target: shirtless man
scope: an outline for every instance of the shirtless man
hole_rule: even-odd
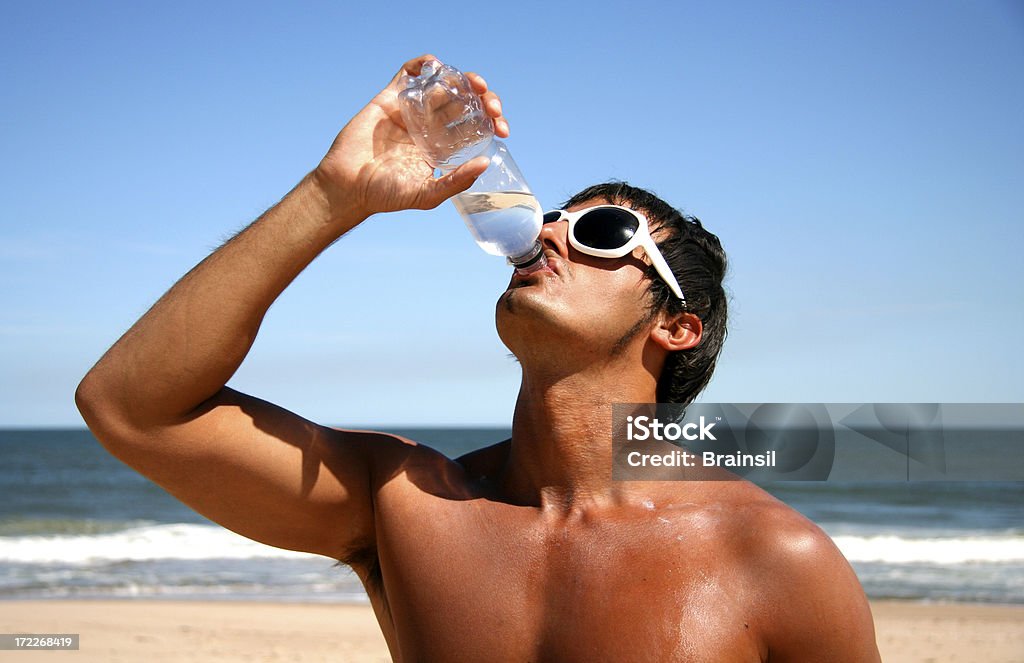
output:
[[[739,481],[616,482],[611,480],[611,403],[691,398],[706,384],[725,331],[720,271],[677,264],[693,250],[714,264],[717,240],[691,220],[652,221],[652,231],[676,266],[668,279],[653,268],[644,248],[616,259],[590,256],[573,246],[565,219],[546,224],[541,236],[551,268],[513,281],[496,305],[499,334],[521,363],[523,375],[511,440],[456,460],[392,435],[329,429],[224,386],[246,356],[266,310],[298,273],[337,238],[375,213],[434,206],[468,187],[487,163],[479,158],[436,180],[411,143],[395,106],[401,72],[341,131],[321,163],[273,208],[188,273],[108,351],[81,383],[75,398],[91,430],[113,454],[207,517],[245,536],[275,546],[329,556],[351,565],[364,583],[395,662],[575,662],[674,661],[878,661],[871,614],[856,577],[828,537],[806,519],[751,484]],[[637,189],[608,187],[582,194],[567,207],[571,212],[609,202],[653,216],[661,212],[628,200],[645,198]],[[470,76],[502,138],[509,133],[498,99],[479,76]],[[677,254],[670,239],[686,223],[692,241]],[[425,56],[406,63],[403,70],[416,75]],[[677,279],[687,301],[677,298],[667,281]],[[707,311],[722,299],[718,323]]]

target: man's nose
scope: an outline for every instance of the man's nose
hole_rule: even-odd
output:
[[[563,258],[568,259],[568,245],[567,236],[569,223],[566,221],[544,223],[538,238],[544,248],[546,249],[550,248]]]

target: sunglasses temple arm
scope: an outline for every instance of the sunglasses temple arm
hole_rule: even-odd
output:
[[[684,306],[686,304],[684,296],[678,282],[658,248],[657,248],[652,239],[644,242],[644,248],[653,265],[658,273],[668,285],[672,291],[682,302]]]

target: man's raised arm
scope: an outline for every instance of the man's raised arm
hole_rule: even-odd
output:
[[[106,353],[80,383],[75,399],[90,429],[109,451],[209,518],[237,532],[272,545],[324,554],[341,559],[373,541],[371,476],[374,455],[385,452],[373,435],[336,431],[318,426],[282,409],[225,387],[251,347],[266,311],[288,284],[327,246],[373,213],[413,208],[431,208],[468,187],[486,165],[485,160],[474,160],[438,180],[410,142],[395,101],[402,72],[417,73],[426,56],[412,60],[341,132],[320,164],[274,207],[184,276]],[[483,95],[499,136],[508,132],[497,100],[478,76],[470,76],[476,90]]]

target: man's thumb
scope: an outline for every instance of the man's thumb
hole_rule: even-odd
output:
[[[463,164],[450,173],[434,181],[436,205],[451,197],[468,189],[487,168],[490,162],[487,156],[479,156]]]

